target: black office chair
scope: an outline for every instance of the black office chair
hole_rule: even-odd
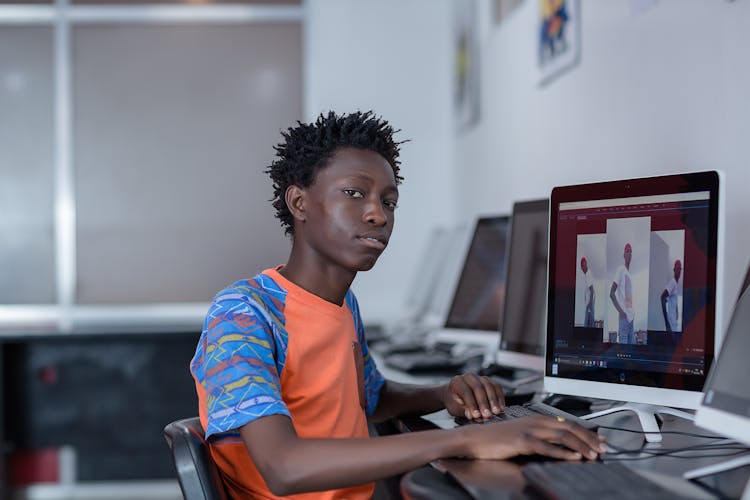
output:
[[[228,496],[218,470],[212,458],[204,437],[204,431],[198,417],[193,417],[172,422],[164,428],[164,435],[171,450],[180,487],[185,500],[227,500]]]

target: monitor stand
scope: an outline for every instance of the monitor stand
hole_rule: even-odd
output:
[[[739,457],[695,469],[689,470],[683,473],[683,477],[686,479],[694,479],[705,476],[715,474],[742,467],[750,464],[750,455],[744,455]],[[750,499],[750,479],[745,488],[745,494],[748,494],[747,498]],[[747,497],[743,496],[744,500]]]
[[[656,417],[657,414],[668,414],[686,419],[692,421],[694,420],[694,415],[678,409],[662,406],[640,403],[630,402],[580,417],[586,420],[622,411],[633,411],[637,416],[644,432],[644,436],[647,442],[662,442],[662,436]]]

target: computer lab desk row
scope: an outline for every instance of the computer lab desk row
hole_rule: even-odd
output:
[[[200,333],[195,329],[169,331],[157,328],[140,330],[124,326],[76,332],[38,331],[0,332],[0,499],[128,499],[167,500],[181,498],[169,449],[164,439],[163,428],[168,422],[196,414],[197,400],[192,379],[187,369]]]
[[[605,435],[612,450],[623,450],[619,453],[606,454],[602,458],[605,463],[618,461],[674,492],[674,498],[710,499],[715,498],[740,498],[744,487],[750,478],[750,465],[690,481],[683,479],[683,473],[730,459],[750,452],[731,448],[735,443],[719,438],[698,437],[714,435],[696,426],[690,421],[669,415],[660,415],[663,440],[658,443],[646,443],[637,417],[629,410],[599,417],[594,421],[600,425],[599,433]],[[440,459],[431,464],[434,468],[451,476],[474,498],[540,498],[528,488],[521,470],[522,465],[536,458],[518,458],[504,461],[484,460]],[[394,423],[399,432],[411,432],[452,427],[453,418],[444,410],[424,417],[397,419]],[[444,381],[450,376],[435,374],[425,376],[402,373],[385,366],[375,353],[379,369],[390,380],[408,383],[435,383]],[[607,401],[596,401],[594,410],[602,409]],[[445,483],[438,480],[435,484],[436,496]],[[540,381],[532,385],[541,391],[542,387]],[[540,392],[534,399],[541,399],[544,394]]]
[[[666,415],[663,420],[662,432],[666,431],[662,443],[646,443],[640,433],[600,427],[599,433],[605,435],[610,446],[619,450],[629,450],[633,453],[609,454],[602,456],[605,463],[621,460],[622,463],[673,492],[675,498],[709,499],[714,498],[739,498],[745,485],[750,477],[750,467],[740,468],[690,481],[684,480],[681,475],[689,470],[713,464],[731,457],[735,450],[693,449],[689,447],[704,447],[708,445],[729,446],[725,440],[708,439],[669,432],[709,435],[686,420]],[[440,459],[431,464],[437,469],[452,476],[473,498],[538,498],[528,487],[520,468],[536,457],[520,457],[516,459],[502,461],[484,460]],[[395,426],[402,432],[412,432],[446,427],[453,418],[443,411],[421,418],[399,419]],[[597,418],[597,422],[602,426],[639,431],[641,426],[631,412],[621,412]],[[439,483],[435,483],[436,492],[444,486]],[[686,451],[673,454],[667,454],[677,449]]]

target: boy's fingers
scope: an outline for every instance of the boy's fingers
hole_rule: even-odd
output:
[[[496,414],[502,412],[505,406],[504,393],[501,386],[493,381],[488,377],[484,376],[481,379],[487,393],[491,411]]]
[[[472,383],[480,385],[477,381],[473,380],[465,375],[454,377],[454,389],[463,401],[465,410],[469,412],[470,417],[466,417],[475,420],[482,420],[482,413],[480,407],[481,402],[477,400],[477,391],[472,387]]]
[[[474,374],[464,374],[464,379],[471,389],[473,395],[478,407],[480,414],[478,418],[488,419],[492,416],[491,408],[492,404],[490,398],[490,393],[494,394],[494,390],[493,390],[487,386],[487,380],[483,377],[481,378]]]

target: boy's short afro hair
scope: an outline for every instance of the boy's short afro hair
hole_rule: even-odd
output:
[[[296,185],[304,188],[312,185],[318,169],[325,167],[338,149],[347,147],[374,151],[382,156],[392,167],[397,184],[404,179],[400,176],[399,145],[406,141],[395,142],[393,135],[401,130],[394,130],[390,124],[370,111],[338,115],[331,111],[327,115],[321,114],[314,123],[297,122],[297,126],[288,128],[282,135],[285,141],[275,146],[276,158],[266,170],[272,180],[274,192],[272,204],[286,234],[294,235],[293,217],[286,204],[285,195],[287,188],[291,185]]]

